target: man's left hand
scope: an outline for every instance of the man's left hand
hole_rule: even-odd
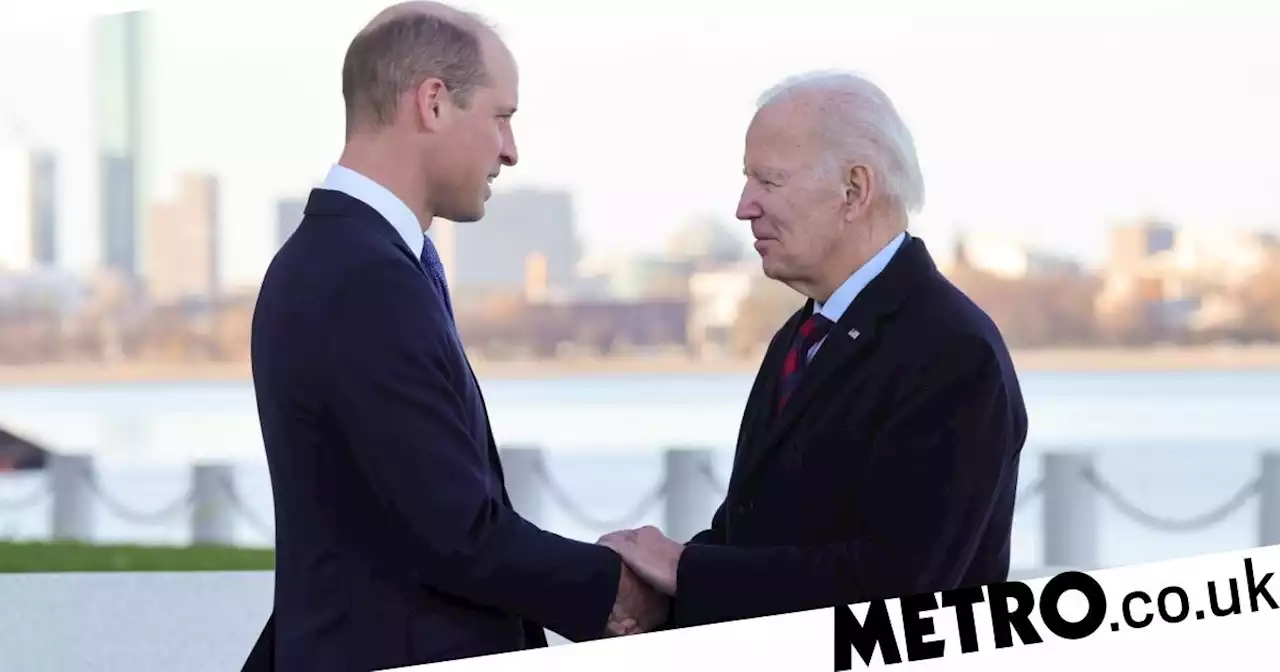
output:
[[[600,538],[599,543],[612,549],[621,555],[623,559],[634,572],[658,590],[670,596],[676,596],[676,578],[679,559],[685,546],[665,536],[658,528],[651,526],[636,529],[613,532]]]

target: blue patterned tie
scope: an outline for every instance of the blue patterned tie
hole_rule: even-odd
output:
[[[453,314],[450,297],[443,266],[436,249],[430,237],[424,236],[424,244],[421,256],[421,262],[438,289],[451,317]]]

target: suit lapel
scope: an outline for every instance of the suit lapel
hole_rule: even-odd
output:
[[[755,447],[747,454],[742,466],[744,477],[752,472],[781,444],[824,386],[839,372],[856,363],[860,354],[865,352],[874,335],[875,319],[851,305],[819,348],[787,404],[780,413],[776,411],[776,392],[766,400],[769,405],[762,413],[773,419],[758,436]],[[782,360],[779,356],[776,368],[780,368]],[[772,375],[776,381],[779,375],[776,370]],[[789,344],[783,348],[783,354],[789,348]]]
[[[784,438],[815,399],[820,391],[832,377],[856,363],[860,354],[866,352],[868,345],[874,341],[877,315],[855,301],[834,326],[823,342],[798,384],[786,406],[777,417],[765,439],[766,447],[775,445]]]
[[[746,479],[777,449],[794,430],[797,423],[814,403],[821,400],[823,389],[847,376],[849,371],[871,352],[883,320],[897,310],[919,280],[936,270],[921,240],[909,236],[893,259],[880,275],[865,288],[848,308],[824,340],[783,411],[761,432],[755,435],[754,446],[743,455],[739,479]],[[813,308],[811,302],[792,320],[786,342],[780,344],[769,372],[772,380],[767,398],[758,401],[769,405],[757,412],[764,417],[773,417],[773,406],[776,402],[776,388],[782,357],[790,347],[790,338],[802,317],[807,317]]]
[[[760,437],[774,418],[774,412],[779,385],[781,381],[781,368],[802,321],[811,313],[813,301],[808,301],[803,308],[794,314],[779,333],[779,338],[767,352],[761,368],[763,385],[755,400],[753,436]]]
[[[753,459],[751,455],[768,429],[769,424],[773,419],[773,412],[782,363],[801,320],[811,308],[811,301],[800,310],[793,314],[778,332],[766,352],[756,378],[756,382],[748,398],[740,431],[735,462],[748,462]],[[728,489],[734,490],[742,470],[734,467]]]
[[[421,261],[420,253],[412,251],[392,224],[375,209],[362,201],[342,192],[321,188],[316,188],[312,190],[304,210],[305,215],[353,217],[370,220],[377,223],[368,229],[380,235],[396,246],[399,251],[409,258],[425,279],[432,281]]]

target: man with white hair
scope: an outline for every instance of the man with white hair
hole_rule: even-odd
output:
[[[924,186],[910,133],[883,91],[855,75],[823,73],[790,79],[765,94],[745,137],[745,185],[736,215],[751,224],[765,275],[794,289],[807,299],[771,342],[745,408],[728,494],[707,528],[683,545],[651,527],[612,533],[599,540],[618,551],[636,572],[672,598],[670,626],[684,626],[763,616],[1003,581],[1007,578],[1020,453],[1027,433],[1027,417],[1015,371],[1000,333],[988,316],[939,273],[922,241],[906,232],[909,215],[923,207]]]

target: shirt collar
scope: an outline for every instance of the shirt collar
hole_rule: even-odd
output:
[[[360,173],[340,165],[333,165],[321,186],[325,189],[341,192],[364,203],[372,208],[388,221],[404,240],[409,249],[416,255],[421,256],[424,247],[425,237],[418,218],[409,207],[389,190],[376,182]]]
[[[849,277],[829,298],[825,303],[815,303],[815,311],[834,322],[838,322],[860,292],[876,277],[884,270],[904,241],[906,236],[904,231],[892,240],[866,263]]]

